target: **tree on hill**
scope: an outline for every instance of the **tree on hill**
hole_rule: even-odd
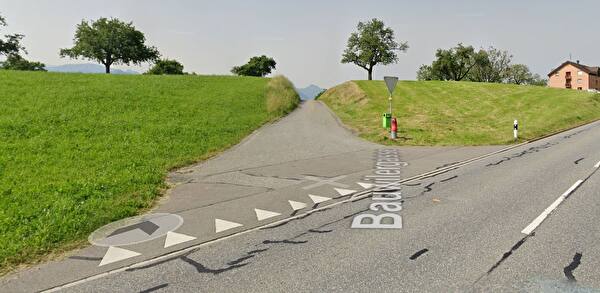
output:
[[[501,83],[505,81],[508,75],[509,68],[510,68],[513,56],[507,50],[500,50],[491,46],[488,50],[481,50],[481,58],[472,71],[468,79],[472,81],[480,82]]]
[[[519,85],[524,84],[531,84],[534,80],[534,75],[532,74],[527,66],[523,64],[515,64],[510,67],[508,77],[508,81],[515,84]]]
[[[104,65],[106,74],[110,73],[110,67],[114,64],[121,64],[130,65],[131,63],[138,65],[144,62],[157,60],[160,56],[158,50],[154,47],[145,45],[146,40],[144,34],[136,29],[131,22],[127,23],[115,18],[101,18],[89,23],[84,20],[77,27],[74,39],[74,47],[67,49],[60,49],[60,57],[68,57],[76,59],[81,57],[98,62]]]
[[[404,52],[409,48],[406,42],[397,43],[394,37],[394,33],[392,29],[388,27],[381,21],[377,19],[373,19],[365,23],[361,22],[357,25],[357,32],[352,33],[349,38],[347,43],[347,47],[343,52],[341,63],[352,63],[364,69],[368,72],[368,80],[372,80],[373,76],[373,69],[377,64],[389,65],[387,64],[397,63],[398,59],[397,52]]]
[[[21,56],[16,54],[10,54],[4,62],[1,62],[1,68],[4,69],[11,70],[34,71],[46,71],[45,64],[39,62],[35,62],[29,61],[25,59]]]
[[[5,40],[0,37],[0,55],[9,56],[9,55],[18,54],[22,51],[25,52],[25,48],[21,45],[21,41],[25,35],[19,34],[8,34],[3,37],[7,38]],[[5,18],[0,15],[0,28],[7,25]]]
[[[438,77],[442,80],[447,80],[460,81],[468,77],[474,67],[485,62],[486,54],[483,50],[476,52],[472,46],[465,46],[459,43],[456,47],[449,49],[438,49],[436,53],[436,59],[432,64],[431,68],[432,68],[433,75]]]
[[[18,70],[45,71],[43,63],[37,62],[32,62],[28,61],[19,54],[22,52],[28,54],[21,42],[25,35],[19,34],[9,34],[4,36],[6,39],[0,38],[0,55],[6,56],[6,60],[0,63],[1,69]],[[0,27],[3,27],[7,25],[5,18],[0,15]]]
[[[156,75],[180,75],[184,74],[183,70],[184,66],[179,62],[175,60],[166,59],[162,59],[157,61],[152,68],[148,70],[145,74]]]
[[[276,67],[276,61],[272,58],[263,55],[253,57],[245,64],[241,66],[236,66],[232,68],[231,73],[242,76],[252,76],[263,77],[271,73]]]

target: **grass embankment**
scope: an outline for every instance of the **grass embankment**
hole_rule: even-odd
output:
[[[425,82],[403,81],[399,83],[394,93],[393,102],[394,115],[398,116],[399,139],[395,141],[388,140],[389,134],[382,127],[382,113],[387,112],[389,95],[383,81],[355,81],[345,83],[326,92],[320,99],[328,105],[341,119],[346,125],[353,129],[362,137],[375,142],[393,145],[488,145],[513,143],[512,120],[517,119],[520,124],[520,140],[528,140],[600,118],[600,95],[579,91],[515,85],[463,82],[452,82],[430,81]]]
[[[150,206],[165,187],[164,178],[168,170],[204,159],[236,143],[263,124],[292,110],[299,100],[291,83],[281,76],[273,79],[238,77],[198,76],[127,76],[14,72],[0,70],[0,274],[9,271],[16,265],[37,260],[42,256],[80,245],[93,230],[115,220],[134,215]]]

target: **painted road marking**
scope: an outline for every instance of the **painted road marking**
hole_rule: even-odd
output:
[[[343,188],[347,188],[349,186],[343,183],[335,182],[342,179],[346,177],[346,175],[336,177],[332,178],[327,178],[325,177],[321,178],[313,176],[305,176],[305,179],[312,181],[315,181],[316,183],[303,187],[304,190],[312,189],[318,187],[325,185],[330,185]]]
[[[123,219],[106,225],[96,230],[88,237],[88,241],[93,245],[107,247],[115,247],[136,244],[151,241],[166,235],[169,232],[176,231],[184,222],[182,217],[176,214],[160,213],[156,213]]]
[[[117,247],[111,246],[110,246],[101,261],[99,265],[100,266],[101,266],[113,263],[119,261],[134,257],[141,255],[141,254],[136,252]]]
[[[564,193],[556,200],[543,212],[532,222],[524,229],[520,232],[524,234],[529,235],[547,218],[549,214],[559,206],[571,193],[579,187],[579,185],[583,183],[583,180],[579,180],[573,185]]]
[[[274,217],[282,215],[280,213],[264,210],[258,209],[254,209],[255,212],[258,220],[259,221],[265,220]]]
[[[375,184],[367,183],[358,182],[357,184],[364,188],[365,189],[367,189],[375,187]]]
[[[165,248],[179,244],[191,241],[197,239],[196,237],[191,236],[183,234],[173,232],[169,231],[171,232],[167,232],[164,247]]]
[[[310,199],[316,204],[324,202],[331,200],[331,198],[327,197],[312,195],[309,194]]]
[[[289,203],[294,211],[300,210],[306,207],[307,205],[305,203],[294,201],[288,200]]]
[[[334,188],[339,194],[343,196],[355,193],[358,191],[355,190],[344,189],[338,188]]]
[[[231,229],[243,226],[243,225],[238,223],[224,220],[219,219],[215,219],[215,232],[218,233]]]
[[[600,168],[600,160],[594,167],[596,168]]]

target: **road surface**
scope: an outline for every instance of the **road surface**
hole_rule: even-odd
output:
[[[324,105],[310,100],[289,116],[260,130],[236,147],[209,161],[174,172],[169,179],[174,185],[152,216],[118,222],[101,229],[90,237],[91,245],[62,259],[3,278],[0,288],[8,292],[51,290],[66,292],[282,292],[286,291],[385,292],[426,292],[553,291],[599,292],[600,283],[600,123],[594,123],[534,142],[517,146],[465,147],[415,147],[387,148],[360,140],[343,128]],[[356,217],[392,213],[401,219],[401,229],[397,220],[384,219],[381,224],[394,225],[393,229],[356,229]],[[381,161],[395,162],[393,172],[399,171],[400,183],[385,187],[372,179],[397,176],[381,167]],[[387,209],[394,212],[381,211],[384,202]]]

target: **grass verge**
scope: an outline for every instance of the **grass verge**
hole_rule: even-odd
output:
[[[291,83],[281,76],[274,79],[222,76],[136,76],[0,71],[0,229],[0,274],[5,274],[20,264],[35,262],[47,256],[84,243],[87,236],[97,228],[110,222],[134,215],[150,207],[165,187],[164,178],[169,170],[201,160],[235,144],[260,126],[292,110],[299,100]]]
[[[382,127],[382,113],[387,112],[388,106],[388,91],[383,81],[351,81],[331,89],[320,97],[340,118],[345,124],[357,132],[361,137],[379,143],[391,145],[492,145],[513,143],[512,123],[515,118],[520,122],[520,141],[533,139],[554,132],[595,120],[600,118],[600,95],[578,91],[529,86],[467,82],[415,81],[401,81],[394,92],[393,101],[394,116],[398,116],[399,139],[394,141],[388,139],[389,135]]]

